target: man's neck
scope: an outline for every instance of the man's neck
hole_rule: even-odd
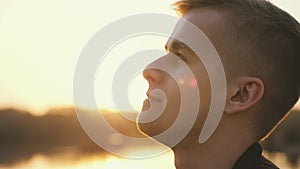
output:
[[[216,133],[216,136],[211,137],[206,143],[200,144],[197,140],[193,141],[184,141],[177,146],[173,148],[173,150],[175,157],[175,163],[176,169],[231,169],[235,163],[246,150],[255,142],[254,139],[248,138],[242,134],[237,138],[236,135],[233,137],[229,135],[220,137]],[[236,139],[230,139],[235,137]],[[223,138],[219,140],[218,138]]]

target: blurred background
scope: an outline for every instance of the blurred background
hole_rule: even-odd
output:
[[[171,152],[153,158],[136,160],[125,159],[106,152],[90,140],[81,127],[76,116],[73,103],[73,75],[77,60],[81,51],[89,39],[104,26],[118,19],[135,14],[144,13],[160,13],[177,16],[170,6],[174,1],[170,0],[159,1],[139,0],[119,1],[113,0],[109,1],[99,0],[51,0],[0,0],[0,126],[0,167],[9,169],[18,168],[99,168],[103,169],[132,168],[144,169],[157,168],[174,169],[173,162],[173,156]],[[111,59],[106,61],[107,67],[103,67],[106,76],[96,77],[95,82],[96,99],[99,107],[106,110],[103,114],[113,127],[124,134],[136,137],[141,137],[133,123],[125,120],[115,111],[110,91],[113,77],[119,63],[135,52],[144,49],[155,49],[164,50],[165,37],[153,36],[145,36],[131,39],[111,51]],[[300,169],[300,104],[298,103],[289,116],[270,137],[267,141],[262,144],[265,149],[264,153],[281,168],[288,169]],[[133,110],[124,110],[131,116],[136,116],[135,112],[139,110],[144,99],[147,86],[146,81],[142,80],[141,74],[137,74],[129,88],[128,94]],[[273,0],[273,2],[290,13],[299,21],[300,13],[298,9],[300,2],[292,0]],[[111,143],[119,145],[124,144],[118,136],[111,136]],[[88,103],[83,102],[78,106],[90,113],[92,107]],[[142,151],[151,151],[151,148],[146,148]],[[138,149],[134,153],[141,153]]]

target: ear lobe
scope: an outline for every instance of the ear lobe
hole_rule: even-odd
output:
[[[228,92],[227,102],[225,106],[225,113],[228,114],[232,114],[246,110],[252,107],[258,102],[260,101],[264,93],[264,84],[261,79],[254,77],[245,77],[247,78],[242,78],[237,81],[238,82],[232,85],[236,85]]]

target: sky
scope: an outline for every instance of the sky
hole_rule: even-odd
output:
[[[146,13],[161,13],[176,16],[176,14],[169,5],[175,1],[171,0],[158,1],[142,0],[128,0],[124,1],[116,0],[44,0],[0,0],[0,7],[0,94],[0,107],[19,107],[33,112],[37,114],[42,114],[51,107],[60,107],[73,106],[73,76],[77,60],[83,48],[89,39],[98,31],[106,25],[121,18],[135,14]],[[164,45],[166,37],[152,36],[144,36],[131,39],[113,50],[110,54],[125,58],[129,56],[136,50],[150,48],[164,50]],[[129,87],[129,93],[130,101],[135,109],[140,109],[147,87],[146,81],[142,79],[141,74],[137,74]],[[298,20],[300,20],[300,11],[297,9],[300,5],[300,1],[292,0],[273,0],[273,2],[290,13]],[[99,105],[109,109],[113,106],[109,90],[100,91],[96,87],[95,91],[99,91],[95,98],[102,101]],[[109,80],[113,75],[112,67],[108,66],[104,72],[112,72],[105,75],[104,78]],[[111,65],[121,58],[116,57],[116,60],[111,60],[106,63]],[[96,86],[102,82],[99,77],[95,82]],[[105,84],[107,89],[112,86],[109,82]],[[82,102],[82,106],[88,107],[88,104]]]

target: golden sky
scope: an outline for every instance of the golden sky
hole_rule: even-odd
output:
[[[64,106],[73,106],[73,100],[72,85],[75,65],[82,49],[88,40],[99,30],[104,26],[120,18],[134,14],[145,13],[162,13],[176,16],[174,11],[169,7],[173,0],[156,1],[146,0],[110,0],[108,1],[100,0],[6,0],[0,0],[0,55],[1,59],[0,64],[0,107],[17,106],[40,113],[51,107]],[[130,52],[124,55],[130,55],[134,49],[153,48],[163,50],[163,46],[166,39],[161,37],[145,37],[133,39],[131,43],[124,44],[119,48],[121,53]],[[139,75],[133,82],[129,89],[129,95],[132,99],[132,104],[138,109],[145,96],[147,85]],[[274,3],[291,13],[296,19],[300,20],[300,10],[299,12],[300,1],[292,0],[273,0]],[[98,96],[102,100],[106,100],[103,105],[109,108],[113,105],[110,100],[110,92],[104,93]],[[115,52],[115,56],[121,54]],[[148,43],[138,43],[146,41]]]

